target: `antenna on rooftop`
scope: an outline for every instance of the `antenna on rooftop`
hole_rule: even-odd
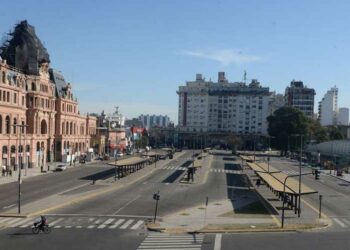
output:
[[[247,73],[245,69],[244,72],[243,79],[244,83],[246,83],[247,77]]]

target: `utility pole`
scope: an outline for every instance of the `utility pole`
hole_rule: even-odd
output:
[[[158,202],[160,198],[159,191],[158,189],[158,192],[153,195],[153,199],[156,200],[155,214],[154,217],[154,224],[156,221],[158,207]]]
[[[301,174],[302,158],[302,134],[300,134],[300,155],[299,172],[299,189],[298,206],[298,218],[300,218],[301,210],[301,204],[300,206],[301,198]]]
[[[13,124],[14,128],[18,127],[19,129],[20,127],[19,136],[19,141],[18,152],[20,157],[18,177],[18,214],[21,214],[21,183],[22,185],[21,173],[23,158],[23,148],[21,144],[21,140],[22,130],[28,125],[22,124]]]

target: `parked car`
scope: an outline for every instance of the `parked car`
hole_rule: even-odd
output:
[[[63,171],[67,169],[67,166],[63,164],[61,164],[57,166],[55,170],[56,171]]]
[[[121,152],[117,152],[116,156],[118,157],[122,157],[124,154]]]

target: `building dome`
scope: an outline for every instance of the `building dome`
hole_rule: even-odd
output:
[[[4,43],[0,49],[0,55],[3,59],[7,60],[7,64],[16,68],[22,71],[27,74],[34,75],[39,75],[39,72],[41,65],[50,63],[49,55],[46,49],[36,34],[33,26],[29,25],[27,21],[25,20],[16,25],[13,32],[9,34],[10,38]]]

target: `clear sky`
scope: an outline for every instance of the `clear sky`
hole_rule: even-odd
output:
[[[247,78],[257,78],[263,86],[269,86],[271,91],[283,92],[292,79],[301,80],[308,86],[316,89],[316,105],[328,89],[335,85],[339,88],[339,107],[350,107],[350,76],[349,72],[350,40],[350,1],[324,1],[320,0],[294,1],[233,0],[221,1],[162,0],[116,1],[28,0],[2,2],[0,18],[0,34],[4,35],[19,21],[25,19],[36,28],[36,32],[48,50],[51,58],[51,67],[62,71],[67,81],[72,82],[82,112],[99,112],[103,109],[108,112],[112,111],[114,106],[119,106],[121,112],[129,118],[135,117],[142,113],[169,115],[176,123],[178,100],[176,89],[187,80],[193,80],[196,73],[201,73],[208,79],[217,80],[217,71],[225,71],[229,81],[242,81],[244,70],[247,70]]]

